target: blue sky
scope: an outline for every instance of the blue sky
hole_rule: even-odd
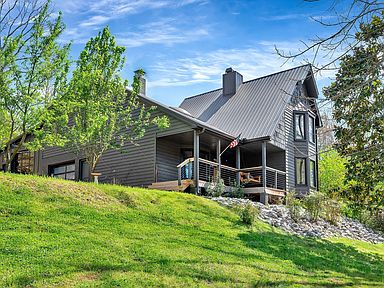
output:
[[[73,41],[72,58],[77,58],[86,41],[108,24],[119,45],[126,46],[126,65],[123,72],[124,77],[132,80],[133,71],[142,67],[147,73],[147,95],[170,106],[177,106],[183,98],[221,87],[221,77],[226,67],[232,67],[243,75],[246,80],[292,67],[301,63],[302,59],[282,65],[284,61],[274,51],[274,45],[287,52],[294,52],[304,46],[299,42],[330,32],[309,17],[328,19],[333,17],[328,9],[331,1],[323,1],[308,3],[302,0],[248,1],[183,0],[179,1],[167,0],[100,0],[96,1],[86,0],[54,0],[54,10],[63,12],[63,18],[67,28],[62,37],[64,41]],[[330,73],[317,76],[319,89],[330,83]]]

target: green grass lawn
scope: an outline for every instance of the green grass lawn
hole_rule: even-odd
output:
[[[252,229],[241,224],[236,214],[206,199],[186,194],[107,185],[94,186],[88,183],[78,183],[34,176],[25,176],[0,173],[0,287],[217,287],[341,287],[345,286],[368,287],[384,287],[384,244],[376,245],[344,239],[320,240],[292,236],[261,222],[256,222]]]

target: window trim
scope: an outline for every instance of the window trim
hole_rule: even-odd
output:
[[[52,165],[49,166],[49,175],[50,177],[59,178],[61,179],[75,181],[76,179],[76,165],[75,161],[70,161],[68,162],[60,163]],[[67,175],[69,173],[74,173],[74,179],[67,179],[66,176],[64,177],[66,178],[56,177],[59,175]],[[59,173],[55,174],[54,171],[55,168],[59,168],[57,167],[65,167],[65,171],[63,173]],[[70,165],[74,165],[74,170],[67,170],[67,166],[69,166]]]
[[[295,157],[295,186],[299,187],[308,186],[307,183],[308,182],[307,179],[307,158],[303,157]],[[299,159],[304,161],[304,184],[302,184],[298,183],[297,164],[297,160],[299,160]]]
[[[294,111],[293,121],[294,129],[293,128],[294,136],[294,141],[301,142],[306,142],[307,140],[307,127],[306,129],[307,125],[308,127],[306,118],[307,113],[303,111]],[[296,135],[296,116],[301,114],[304,120],[304,128],[303,126],[304,132],[303,138],[297,138]]]
[[[317,188],[317,182],[316,165],[316,161],[311,159],[309,161],[309,186],[312,188]],[[313,179],[312,179],[311,174],[311,165],[313,162]],[[311,181],[313,180],[314,184],[313,182],[314,185],[312,185]]]
[[[308,113],[308,138],[309,142],[314,143],[316,143],[316,138],[315,117]],[[312,133],[310,130],[310,126],[311,120],[313,124],[312,127]],[[312,137],[309,136],[312,134]]]

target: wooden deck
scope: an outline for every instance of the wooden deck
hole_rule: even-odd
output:
[[[267,187],[266,186],[265,191],[268,195],[271,195],[283,197],[286,195],[286,191],[284,190],[273,188]],[[244,193],[247,194],[251,195],[254,194],[260,194],[264,193],[264,187],[250,187],[248,188],[244,188]]]

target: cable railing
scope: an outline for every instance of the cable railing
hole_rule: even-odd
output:
[[[233,186],[236,182],[238,176],[241,183],[242,184],[247,187],[263,187],[264,183],[263,178],[263,167],[261,166],[237,169],[226,165],[221,165],[220,174],[219,171],[219,163],[199,158],[199,180],[210,182],[217,181],[220,176],[226,186]],[[266,166],[266,172],[265,187],[274,188],[282,190],[286,190],[286,172]],[[194,162],[194,158],[188,158],[177,166],[178,170],[178,185],[181,186],[182,180],[189,179],[194,179],[194,171],[193,166]]]

